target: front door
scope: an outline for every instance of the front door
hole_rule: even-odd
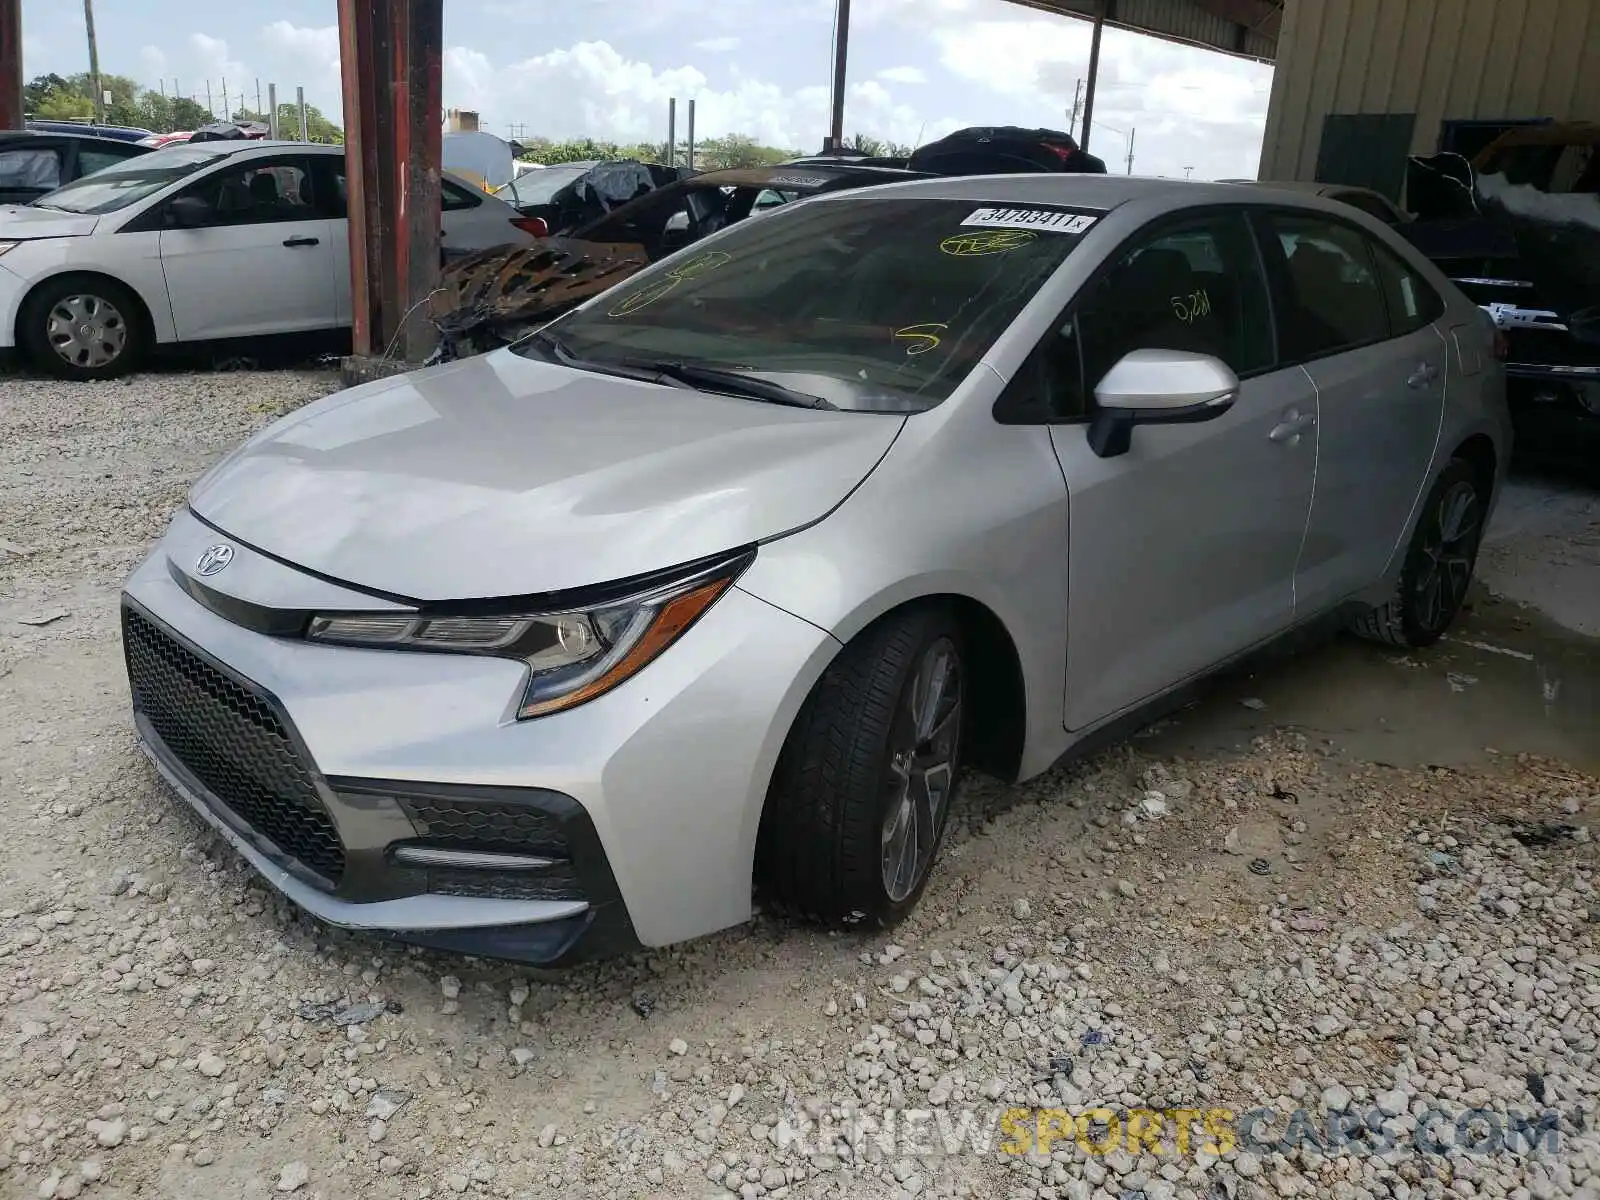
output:
[[[1318,436],[1315,392],[1299,367],[1279,369],[1266,288],[1250,227],[1238,212],[1187,219],[1141,236],[1079,301],[1060,334],[1084,382],[1083,413],[1093,414],[1092,387],[1122,356],[1135,349],[1172,349],[1212,354],[1229,365],[1243,380],[1232,409],[1205,424],[1136,427],[1128,453],[1102,460],[1091,449],[1082,425],[1054,425],[1051,434],[1069,491],[1069,573],[1066,726],[1076,730],[1121,712],[1285,629],[1293,621],[1293,575],[1312,498]]]
[[[335,223],[320,214],[313,201],[307,162],[301,156],[253,157],[218,170],[177,194],[202,200],[207,216],[198,226],[162,228],[161,257],[178,339],[185,341],[323,330],[338,325],[335,283]]]
[[[1433,324],[1445,305],[1424,279],[1364,231],[1327,217],[1274,214],[1266,219],[1268,252],[1283,263],[1286,282],[1283,328],[1290,352],[1302,361],[1319,394],[1319,435],[1316,495],[1296,580],[1297,608],[1306,615],[1322,611],[1378,581],[1403,541],[1414,509],[1424,495],[1442,421],[1448,363],[1447,342]]]

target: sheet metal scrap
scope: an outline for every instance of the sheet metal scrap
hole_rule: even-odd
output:
[[[455,356],[477,353],[514,340],[527,324],[559,314],[642,269],[649,262],[644,247],[634,244],[608,244],[549,238],[524,247],[501,247],[475,253],[447,265],[430,306],[433,321]]]

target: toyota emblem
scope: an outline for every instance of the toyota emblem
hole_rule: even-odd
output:
[[[204,551],[197,561],[196,566],[197,573],[204,578],[218,573],[228,566],[234,555],[234,549],[228,544],[216,544]]]

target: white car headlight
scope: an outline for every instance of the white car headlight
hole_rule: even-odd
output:
[[[360,647],[485,655],[515,659],[528,664],[530,674],[517,714],[523,720],[575,707],[608,691],[634,675],[680,637],[726,591],[754,556],[747,551],[626,597],[587,608],[553,612],[494,615],[430,615],[426,613],[318,614],[311,619],[306,635],[310,640]]]

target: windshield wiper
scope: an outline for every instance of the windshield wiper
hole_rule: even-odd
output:
[[[802,408],[837,411],[839,406],[823,397],[795,390],[778,383],[742,372],[671,360],[645,360],[627,359],[625,365],[645,371],[653,371],[669,379],[698,389],[722,392],[767,402]]]
[[[561,365],[574,369],[681,388],[693,386],[677,379],[665,376],[662,372],[626,363],[603,362],[586,359],[574,354],[558,336],[546,330],[540,330],[526,339],[545,348],[550,358]]]

